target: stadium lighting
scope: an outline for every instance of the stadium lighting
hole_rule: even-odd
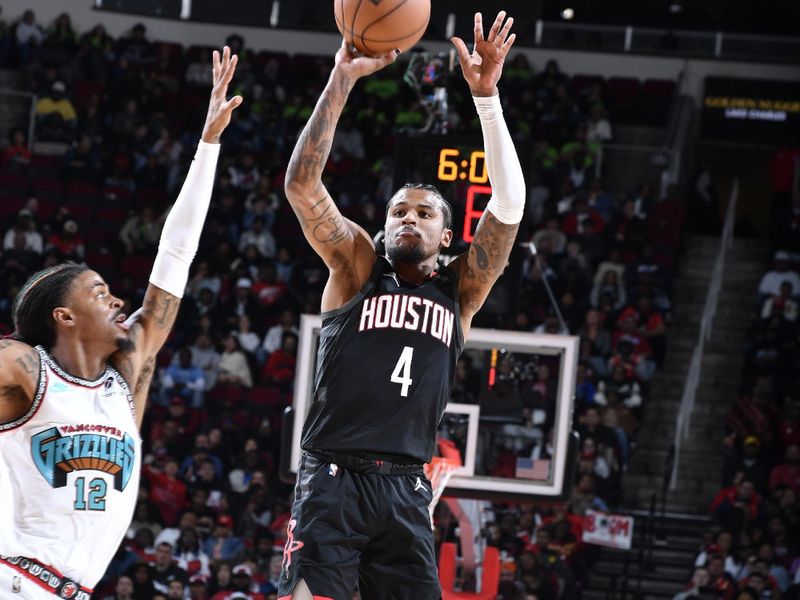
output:
[[[567,8],[563,9],[560,14],[561,18],[565,20],[571,20],[575,17],[575,12],[573,8]]]

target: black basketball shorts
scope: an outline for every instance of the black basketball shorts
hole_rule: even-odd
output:
[[[383,474],[344,467],[304,453],[298,474],[282,565],[279,599],[289,598],[300,579],[305,580],[315,599],[351,600],[357,584],[362,600],[438,600],[441,596],[428,508],[432,496],[430,484],[421,469],[402,474]]]

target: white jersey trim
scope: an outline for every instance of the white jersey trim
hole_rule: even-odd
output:
[[[43,361],[59,376],[69,382],[81,386],[93,388],[97,387],[103,383],[107,377],[109,368],[107,365],[104,371],[98,379],[91,381],[72,375],[63,370],[53,358],[49,354],[45,349],[40,346],[36,346]]]
[[[136,419],[135,400],[131,391],[128,383],[126,380],[118,370],[108,364],[107,368],[110,373],[114,376],[119,384],[122,388],[126,396],[135,423]]]
[[[0,423],[0,432],[4,432],[9,431],[23,425],[35,415],[41,404],[46,390],[47,382],[47,375],[44,361],[41,358],[42,354],[38,347],[40,355],[40,368],[39,379],[34,399],[30,407],[26,413],[20,417],[10,422]]]

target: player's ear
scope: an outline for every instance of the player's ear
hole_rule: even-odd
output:
[[[62,325],[68,327],[73,327],[75,323],[74,317],[70,309],[66,307],[58,307],[53,310],[52,315],[57,325]]]
[[[440,248],[446,248],[450,247],[452,241],[453,235],[453,231],[447,228],[443,228],[440,241]]]

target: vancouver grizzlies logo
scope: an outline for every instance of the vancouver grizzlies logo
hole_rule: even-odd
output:
[[[64,427],[65,432],[80,431],[73,435],[63,435],[56,426],[33,435],[31,441],[31,452],[34,463],[40,473],[52,488],[64,487],[67,482],[67,474],[74,471],[91,470],[106,472],[114,476],[114,489],[121,492],[125,489],[132,475],[135,461],[135,440],[128,434],[114,427],[95,425],[93,426],[72,426]]]

